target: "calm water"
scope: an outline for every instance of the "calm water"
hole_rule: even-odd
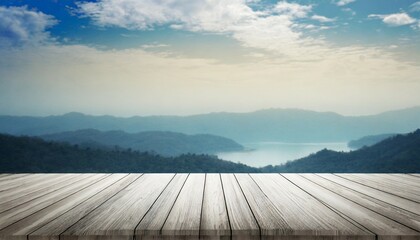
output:
[[[225,152],[217,154],[219,158],[235,162],[239,162],[255,167],[259,167],[269,165],[277,165],[309,155],[325,148],[337,151],[350,151],[346,143],[293,143],[271,142],[259,142],[261,143],[243,144],[246,149],[253,149],[249,151],[237,152]]]

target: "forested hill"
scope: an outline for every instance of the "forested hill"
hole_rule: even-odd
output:
[[[133,133],[127,133],[123,131],[107,131],[105,132],[93,129],[64,132],[39,136],[46,140],[64,142],[97,148],[113,148],[117,146],[121,148],[136,150],[143,152],[154,152],[160,155],[167,156],[176,156],[189,153],[198,154],[214,154],[219,152],[238,151],[243,150],[243,146],[230,139],[218,136],[206,134],[188,135],[180,133],[170,132],[156,131]]]
[[[222,160],[208,155],[196,155],[190,154],[177,157],[164,157],[144,152],[124,150],[111,150],[91,149],[63,143],[47,142],[39,138],[27,137],[18,137],[0,134],[0,172],[4,173],[29,172],[36,172],[40,173],[51,172],[61,173],[72,172],[105,172],[131,172],[135,173],[142,172],[172,172],[176,173],[183,172],[292,172],[335,173],[420,173],[420,129],[412,133],[392,137],[373,146],[354,151],[348,153],[323,150],[307,157],[278,166],[269,166],[262,168],[255,168],[240,164]]]
[[[370,147],[365,147],[361,149],[347,153],[327,150],[323,150],[304,158],[290,162],[284,165],[264,168],[264,171],[289,172],[298,172],[302,173],[306,172],[319,173],[415,173],[420,173],[420,129],[412,133],[401,135],[397,135],[382,141]]]
[[[27,137],[18,137],[0,134],[0,172],[5,173],[66,173],[70,172],[79,173],[106,173],[110,172],[117,173],[142,173],[153,172],[157,173],[168,172],[180,173],[185,172],[258,172],[259,170],[248,166],[227,161],[220,160],[215,157],[206,155],[197,155],[189,154],[176,157],[164,157],[144,152],[124,150],[105,150],[84,148],[74,145],[52,142],[47,142],[39,138]]]

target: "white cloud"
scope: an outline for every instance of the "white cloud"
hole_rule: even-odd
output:
[[[306,53],[317,44],[322,44],[323,40],[305,37],[302,31],[301,24],[295,23],[295,19],[307,17],[312,10],[312,5],[303,5],[281,1],[264,10],[258,11],[248,6],[248,0],[229,0],[195,1],[186,0],[172,1],[137,0],[101,0],[97,2],[86,2],[78,3],[79,11],[83,16],[91,18],[96,25],[103,26],[116,26],[131,29],[145,30],[164,25],[169,25],[172,29],[199,32],[220,33],[229,35],[240,42],[243,46],[273,51],[285,56],[301,56]]]
[[[342,11],[346,12],[352,15],[353,16],[357,15],[356,14],[356,13],[353,9],[349,8],[342,8]]]
[[[419,1],[417,2],[416,2],[411,5],[410,6],[410,11],[415,12],[419,12],[420,10],[420,1]]]
[[[323,16],[318,15],[314,15],[310,18],[312,19],[320,22],[333,22],[336,20],[334,19]]]
[[[357,0],[340,0],[334,3],[338,6],[343,6],[356,1]]]
[[[194,1],[185,0],[173,1],[136,0],[103,0],[96,2],[88,2],[78,3],[79,12],[86,16],[91,17],[96,24],[102,26],[112,26],[123,27],[129,29],[137,29],[142,30],[151,29],[156,26],[168,24],[173,24],[175,28],[179,28],[194,31],[200,31],[221,32],[230,31],[227,28],[234,24],[245,22],[258,16],[258,13],[253,11],[250,7],[247,6],[245,1],[239,0]]]
[[[395,13],[397,14],[381,15],[375,14],[371,14],[367,17],[372,18],[382,19],[382,21],[386,24],[390,26],[400,26],[412,24],[416,22],[416,20],[405,13]]]
[[[308,13],[312,11],[312,6],[310,5],[302,5],[295,3],[289,3],[285,1],[281,1],[283,2],[278,2],[274,8],[273,11],[277,13],[286,15],[290,17],[302,18],[306,17]]]
[[[47,15],[41,12],[29,10],[26,6],[20,7],[6,7],[0,6],[0,45],[5,46],[20,46],[29,44],[30,45],[35,45],[49,40],[49,34],[47,29],[57,23],[53,16]]]

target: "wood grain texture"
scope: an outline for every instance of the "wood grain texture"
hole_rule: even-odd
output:
[[[232,174],[221,174],[222,185],[224,189],[226,203],[231,229],[232,239],[260,239],[260,230],[258,224],[238,183],[234,175]]]
[[[420,240],[420,203],[407,199],[419,195],[420,176],[401,174],[346,174],[346,178],[340,174],[123,174],[10,174],[0,176],[0,220],[0,240],[51,240],[82,239],[86,240],[195,239],[270,239],[293,240]],[[355,175],[359,182],[347,178]],[[363,183],[375,184],[374,188]]]
[[[137,179],[141,175],[135,174],[129,174],[128,176],[124,177],[97,194],[88,199],[87,199],[78,205],[49,222],[30,234],[28,237],[29,240],[59,240],[59,235],[77,222],[92,211],[103,204],[113,196],[119,192],[124,189]]]
[[[58,187],[63,186],[63,183],[76,176],[76,174],[63,174],[61,175],[53,176],[49,176],[45,175],[42,181],[33,182],[33,183],[20,186],[19,187],[3,191],[1,194],[0,205],[0,209],[2,209],[1,205],[6,203],[10,201],[13,201],[19,198],[24,198],[28,201],[28,195],[36,195],[35,193],[45,194],[49,189],[54,188],[54,185]]]
[[[293,231],[291,235],[306,237],[306,239],[316,238],[319,236],[329,236],[333,239],[345,239],[349,236],[357,237],[359,239],[373,239],[374,235],[367,231],[365,231],[343,218],[338,214],[283,177],[278,174],[250,174],[262,191],[279,210],[283,218]]]
[[[33,189],[45,183],[51,182],[58,178],[59,179],[65,177],[65,174],[37,174],[36,178],[28,178],[23,180],[21,179],[18,181],[14,181],[14,183],[16,183],[21,184],[17,187],[12,187],[7,189],[3,189],[2,192],[3,194],[10,193],[8,194],[13,193],[21,191],[25,189],[30,189],[33,185]]]
[[[205,174],[190,174],[183,187],[162,229],[161,233],[164,238],[170,239],[175,237],[185,239],[198,239],[199,237],[200,222],[203,198],[203,194],[205,181]]]
[[[80,191],[94,183],[108,176],[108,174],[87,174],[88,177],[84,179],[66,187],[58,190],[26,203],[22,204],[15,208],[6,211],[0,214],[0,230],[32,214],[56,202],[61,200],[74,193]]]
[[[415,239],[420,236],[418,232],[379,214],[371,210],[361,206],[329,190],[323,188],[302,176],[295,174],[281,174],[285,177],[305,191],[337,211],[348,218],[352,219],[373,233],[377,235],[379,240],[386,239]]]
[[[351,180],[363,185],[385,192],[398,196],[402,197],[415,202],[420,203],[420,190],[413,188],[411,188],[405,184],[401,182],[397,182],[388,180],[381,176],[376,176],[364,174],[340,174],[341,177]]]
[[[62,199],[39,211],[24,218],[5,228],[0,231],[0,239],[3,240],[1,236],[12,236],[13,239],[26,240],[28,235],[39,228],[39,226],[42,226],[83,202],[111,185],[125,176],[127,174],[113,174],[115,175],[108,176],[93,184],[67,197]]]
[[[4,189],[9,189],[11,184],[14,184],[15,186],[21,184],[22,181],[25,181],[25,179],[35,178],[35,179],[41,175],[42,174],[13,174],[0,179],[0,192],[6,190]],[[19,181],[14,181],[14,180],[18,180]]]
[[[3,181],[15,179],[19,179],[25,176],[31,175],[29,174],[1,174],[1,176],[2,176],[0,181]]]
[[[206,180],[204,192],[204,196],[202,209],[200,229],[200,239],[230,239],[230,229],[224,194],[221,182],[220,174],[206,174]]]
[[[50,186],[46,189],[40,189],[36,188],[32,191],[29,191],[29,193],[21,197],[0,203],[0,213],[4,212],[13,208],[18,207],[25,204],[42,197],[47,196],[50,194],[52,194],[56,191],[67,188],[69,186],[85,179],[89,177],[92,177],[92,175],[84,174],[80,174],[75,176],[74,177],[70,175],[66,175],[66,181],[65,181],[60,184]]]
[[[71,239],[112,239],[118,240],[123,239],[133,239],[135,228],[146,213],[173,177],[175,174],[148,174],[142,176],[123,190],[114,196],[102,205],[91,212],[75,224],[60,235],[60,239],[66,240]]]
[[[189,174],[177,174],[168,185],[139,224],[136,229],[136,239],[154,239],[161,234],[161,230],[181,190]]]
[[[47,174],[29,174],[18,178],[6,179],[0,181],[0,190],[1,192],[12,189],[15,189],[21,186],[40,180],[45,179],[46,175]]]
[[[313,174],[305,174],[304,177],[316,183],[321,186],[334,192],[354,202],[367,208],[391,219],[395,221],[403,224],[420,232],[420,215],[418,215],[395,206],[379,200],[357,192],[351,189],[346,188],[338,184],[327,179],[328,174],[321,174],[317,175]]]
[[[408,187],[416,187],[420,192],[420,179],[414,176],[406,174],[380,174],[385,178],[386,178],[395,182],[403,182],[403,183],[408,185]]]
[[[328,179],[345,187],[353,190],[362,194],[369,196],[378,200],[386,202],[390,204],[406,210],[414,213],[420,216],[420,205],[417,203],[382,191],[366,186],[365,186],[342,177],[339,175],[331,174],[323,175],[323,177]]]
[[[287,223],[280,212],[274,204],[267,197],[256,184],[251,177],[247,174],[235,174],[238,182],[256,219],[259,225],[262,236],[274,236],[289,235],[293,235],[293,230]]]

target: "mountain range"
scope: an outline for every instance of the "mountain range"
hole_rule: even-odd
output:
[[[155,173],[170,172],[180,173],[199,172],[256,172],[259,170],[242,164],[221,160],[214,156],[198,154],[186,154],[175,157],[164,157],[159,155],[125,149],[110,149],[88,148],[76,145],[65,143],[46,141],[37,137],[18,137],[10,135],[0,134],[0,173],[146,173],[151,172]]]
[[[180,133],[156,131],[143,132],[137,133],[128,133],[118,130],[104,132],[93,129],[85,129],[83,130],[71,131],[38,136],[41,138],[49,141],[66,142],[72,144],[77,144],[85,147],[98,148],[122,148],[136,150],[142,152],[149,152],[158,154],[164,156],[176,156],[187,153],[198,154],[215,154],[219,152],[240,151],[244,149],[243,146],[229,139],[213,135],[205,134],[188,135]]]
[[[330,112],[318,112],[295,109],[270,109],[247,113],[215,113],[187,116],[138,116],[125,118],[110,116],[94,116],[77,113],[70,113],[58,116],[38,117],[8,116],[0,116],[0,132],[16,135],[27,135],[31,136],[93,128],[102,131],[121,130],[130,133],[149,131],[168,131],[186,134],[211,134],[226,137],[242,143],[265,141],[300,142],[345,142],[365,136],[394,132],[408,132],[420,127],[420,106],[407,109],[393,111],[367,116],[345,116]]]

